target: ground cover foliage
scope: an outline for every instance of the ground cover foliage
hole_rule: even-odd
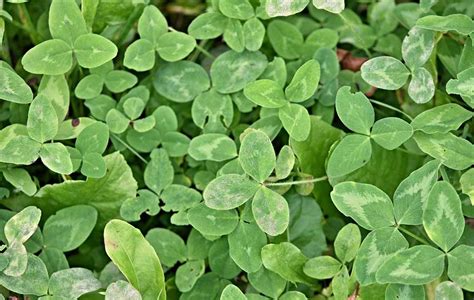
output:
[[[422,0],[418,2],[385,0],[213,0],[150,1],[146,0],[31,0],[0,0],[0,241],[0,299],[155,299],[291,300],[310,299],[440,299],[472,299],[474,295],[474,157],[473,135],[474,79],[474,7],[471,0]]]

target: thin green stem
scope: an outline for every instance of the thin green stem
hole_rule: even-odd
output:
[[[325,176],[317,178],[304,180],[295,181],[283,182],[269,182],[263,184],[266,186],[280,186],[295,185],[302,184],[313,183],[326,180],[329,178],[326,176]]]
[[[387,104],[376,100],[370,99],[369,98],[370,102],[371,102],[375,104],[389,109],[400,113],[405,116],[405,117],[411,121],[414,119],[409,115],[403,111],[399,109]]]
[[[144,158],[135,150],[124,141],[118,136],[114,134],[111,134],[111,136],[121,143],[123,145],[131,152],[143,162],[146,164],[148,164],[148,161]]]
[[[402,227],[398,227],[399,230],[413,238],[421,243],[426,245],[430,245],[430,243],[424,239],[420,237],[414,233],[410,231],[409,230]]]
[[[29,12],[24,3],[21,3],[17,4],[18,14],[24,29],[29,35],[31,39],[34,44],[38,44],[41,42],[41,38],[33,23],[31,18]]]

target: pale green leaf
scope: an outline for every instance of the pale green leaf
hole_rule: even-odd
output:
[[[288,59],[295,59],[299,57],[303,47],[304,39],[302,34],[295,25],[285,21],[281,20],[272,20],[268,25],[267,30],[267,34],[271,44],[277,54],[283,58]],[[284,2],[290,5],[292,4],[289,2]]]
[[[396,300],[403,299],[408,300],[425,299],[425,291],[423,286],[410,285],[394,284],[389,284],[385,292],[385,300]]]
[[[254,16],[254,9],[251,3],[247,0],[221,0],[219,3],[219,8],[223,15],[230,18],[242,20],[247,20]]]
[[[32,179],[28,172],[24,169],[18,168],[11,168],[3,170],[3,175],[6,180],[16,188],[20,190],[26,194],[26,195],[31,196],[35,194],[37,190],[36,184]]]
[[[90,178],[101,178],[106,175],[106,164],[104,159],[100,153],[92,152],[88,152],[83,155],[82,158],[81,173],[86,176]]]
[[[298,0],[294,1],[276,0],[268,0],[264,2],[265,4],[265,12],[271,17],[284,16],[288,16],[296,14],[304,10],[308,4],[310,0]]]
[[[114,43],[104,37],[97,34],[85,34],[78,37],[74,42],[74,53],[79,65],[85,68],[94,68],[98,67],[111,60],[117,55],[118,50]]]
[[[62,250],[64,253],[78,248],[90,235],[96,224],[98,215],[97,210],[91,206],[85,205],[77,205],[65,208],[58,211],[47,219],[43,228],[44,244],[46,247],[50,247]],[[69,235],[62,235],[66,230]]]
[[[41,217],[41,210],[33,206],[28,206],[18,213],[9,219],[4,226],[4,235],[9,245],[16,243],[24,244],[29,238],[33,235],[37,228]]]
[[[146,71],[152,69],[155,63],[155,51],[153,43],[148,40],[144,39],[140,39],[135,41],[127,47],[124,56],[124,66],[134,70],[140,72]]]
[[[23,79],[12,70],[6,67],[0,66],[0,99],[12,102],[14,103],[25,104],[31,103],[33,99],[33,94],[31,89]]]
[[[472,267],[474,260],[474,247],[466,245],[460,245],[451,251],[447,254],[448,260],[448,277],[465,290],[473,292],[474,290],[474,273]]]
[[[281,149],[277,157],[277,159],[275,169],[275,173],[277,178],[279,179],[283,179],[288,177],[293,169],[295,162],[295,155],[291,147],[290,147],[286,145],[281,148]]]
[[[469,16],[460,14],[451,14],[446,16],[442,16],[432,15],[423,17],[417,20],[416,25],[419,27],[435,31],[446,32],[451,31],[455,31],[463,35],[468,35],[474,31],[474,22]]]
[[[432,75],[428,70],[423,67],[421,67],[412,71],[412,77],[408,87],[408,93],[410,97],[415,103],[420,104],[426,103],[432,99],[435,93],[435,86]]]
[[[64,41],[57,39],[51,39],[53,40],[48,40],[37,45],[26,52],[21,61],[25,70],[34,74],[57,75],[61,75],[67,72],[71,69],[73,63],[72,48]]]
[[[40,158],[44,165],[50,170],[59,174],[69,174],[73,172],[73,166],[70,154],[67,148],[61,143],[49,143],[42,145],[40,152],[39,151]]]
[[[174,176],[174,171],[173,166],[165,150],[161,149],[155,149],[151,154],[151,160],[146,167],[144,173],[144,181],[147,187],[153,191],[157,194],[159,194],[167,187],[172,184]]]
[[[27,268],[25,272],[20,276],[8,276],[0,272],[0,284],[7,289],[13,292],[24,295],[30,295],[41,296],[46,294],[48,290],[49,276],[46,267],[40,258],[32,254],[28,254],[28,259]]]
[[[343,214],[352,218],[362,227],[369,230],[377,229],[390,226],[395,225],[395,220],[393,214],[393,206],[389,197],[381,190],[373,185],[353,182],[343,182],[336,185],[331,193],[331,198],[334,204]]]
[[[143,300],[159,299],[162,300],[166,299],[166,294],[163,271],[159,259],[152,246],[148,243],[139,230],[124,221],[118,220],[111,220],[106,226],[104,232],[104,241],[107,254],[128,280],[142,295]]]
[[[52,274],[49,282],[49,294],[50,294],[58,298],[76,299],[83,295],[100,289],[102,286],[101,282],[95,278],[94,274],[90,270],[82,268],[71,268],[69,269],[61,270]]]
[[[288,133],[290,137],[296,141],[303,141],[307,139],[309,135],[311,127],[311,122],[309,114],[306,108],[301,105],[292,103],[289,103],[283,107],[279,111],[279,117],[281,121],[283,126]]]
[[[348,224],[342,228],[338,233],[334,242],[335,253],[338,258],[343,262],[349,262],[353,260],[356,256],[360,246],[361,240],[361,234],[359,229],[357,225],[353,224]]]
[[[105,78],[104,82],[107,89],[114,93],[121,93],[134,86],[138,82],[138,78],[136,76],[129,72],[121,70],[113,70],[108,72]]]
[[[262,264],[261,256],[260,255],[262,247],[266,245],[267,241],[266,236],[255,223],[240,222],[236,229],[228,236],[229,249],[229,253],[234,262],[247,273],[252,273],[257,271],[261,268]]]
[[[410,69],[414,70],[418,68],[423,66],[428,60],[434,48],[435,42],[435,34],[433,31],[422,29],[418,27],[413,27],[408,33],[408,34],[404,39],[402,45],[402,52],[403,58],[406,64]]]
[[[54,138],[58,131],[58,121],[57,117],[56,112],[50,100],[45,96],[39,94],[33,101],[30,105],[28,113],[27,127],[29,136],[34,140],[38,142],[43,143]]]
[[[237,156],[237,149],[234,141],[227,136],[223,134],[218,134],[211,133],[200,135],[192,139],[189,145],[188,154],[193,158],[197,160],[225,161],[233,158]]]
[[[105,296],[105,300],[141,300],[142,298],[139,292],[129,283],[125,281],[121,280],[120,280],[111,284],[107,287]]]
[[[386,56],[381,56],[369,60],[362,65],[361,70],[361,74],[363,79],[368,83],[378,88],[389,90],[396,90],[402,87],[406,82],[410,73],[403,63],[396,59],[392,57]]]
[[[205,235],[220,236],[229,234],[237,227],[238,223],[238,216],[236,210],[216,210],[209,208],[203,203],[192,208],[188,211],[188,218],[191,225],[200,232]]]
[[[155,250],[160,260],[163,265],[169,268],[173,267],[178,261],[185,261],[186,259],[187,250],[185,244],[183,240],[179,235],[174,232],[164,228],[153,228],[147,232],[145,238],[151,245]]]
[[[222,210],[229,210],[238,207],[246,202],[253,197],[259,187],[259,186],[255,181],[248,179],[248,177],[244,175],[232,174],[227,174],[218,177],[211,181],[206,187],[203,193],[203,197],[207,206],[213,209]]]
[[[272,173],[276,164],[276,156],[271,142],[268,136],[260,130],[251,130],[250,132],[246,133],[241,143],[239,154],[239,161],[243,170],[250,176],[260,183],[264,182]]]
[[[461,189],[464,194],[468,195],[471,201],[471,204],[474,205],[474,169],[472,168],[470,169],[464,173],[462,175],[459,181],[461,186]]]
[[[350,86],[344,86],[339,89],[336,96],[336,110],[339,117],[346,127],[357,133],[369,135],[370,129],[374,123],[375,113],[371,103],[363,93],[359,92],[352,94]]]
[[[72,45],[76,38],[83,34],[87,34],[88,30],[85,21],[75,0],[53,0],[49,10],[49,29],[53,38],[58,39],[62,39],[70,45]]]
[[[156,50],[157,50],[161,58],[167,61],[172,62],[181,60],[188,56],[194,49],[196,45],[195,39],[191,36],[181,32],[169,32],[160,36],[157,42]]]
[[[337,14],[341,13],[344,9],[345,7],[344,0],[313,0],[313,4],[316,8],[325,10],[332,13]]]
[[[201,14],[194,19],[188,27],[188,31],[190,35],[197,39],[204,40],[216,38],[223,34],[225,28],[228,21],[228,19],[219,12],[206,12]]]
[[[245,87],[244,92],[245,97],[246,97],[254,103],[260,106],[267,108],[279,108],[283,106],[287,103],[283,90],[276,81],[271,80],[267,79],[263,79],[252,82]]]
[[[204,260],[189,260],[184,264],[177,268],[175,282],[178,289],[182,292],[186,292],[190,291],[198,279],[204,274],[205,268]]]
[[[319,81],[320,75],[320,65],[317,60],[311,59],[305,63],[297,70],[290,83],[285,90],[285,94],[288,99],[293,102],[301,102],[305,101],[314,95],[317,89]]]
[[[138,32],[141,38],[149,40],[153,45],[157,45],[159,38],[168,31],[168,24],[166,19],[157,7],[153,5],[147,5],[144,10],[142,14],[139,19],[138,24]]]
[[[99,75],[95,74],[91,74],[82,78],[75,88],[74,92],[77,98],[82,99],[91,99],[97,97],[101,94],[103,87],[103,80]]]
[[[440,166],[440,162],[436,160],[433,160],[428,162],[418,169],[414,171],[400,183],[395,192],[393,197],[394,209],[394,213],[398,224],[417,225],[422,224],[422,217],[423,211],[426,205],[428,194],[438,178],[438,171]]]
[[[342,264],[336,259],[330,256],[319,256],[310,259],[306,262],[303,269],[305,274],[313,278],[321,280],[322,279],[328,279],[334,277],[338,273],[342,266]]]
[[[432,108],[424,111],[415,117],[411,124],[413,129],[422,131],[427,134],[446,133],[450,131],[456,130],[465,122],[471,119],[473,115],[472,113],[456,103],[449,103]]]
[[[283,233],[287,229],[289,222],[289,209],[287,201],[279,194],[263,186],[256,192],[256,193],[252,201],[252,212],[257,224],[260,228],[263,231],[269,235],[276,236]]]
[[[463,293],[460,287],[454,283],[449,281],[444,281],[436,286],[435,293],[435,300],[460,300],[464,299]]]
[[[471,67],[457,74],[457,79],[452,79],[447,82],[446,87],[446,92],[450,94],[455,94],[467,97],[474,97],[474,92],[472,88],[474,79],[474,67]]]
[[[228,284],[224,289],[220,297],[220,300],[246,300],[247,298],[238,287],[234,286],[236,285]]]
[[[408,140],[410,139],[413,134],[413,129],[411,125],[405,121],[399,118],[391,117],[387,117],[379,120],[374,123],[372,130],[370,134],[371,138],[378,144],[384,148],[388,150],[393,150],[399,147]]]
[[[372,153],[372,148],[370,138],[359,134],[346,135],[339,143],[332,147],[335,147],[330,154],[327,164],[327,175],[330,177],[337,177],[346,175],[364,166],[370,160]],[[346,155],[349,151],[352,155]]]
[[[428,196],[423,213],[423,226],[430,239],[446,252],[450,250],[459,240],[464,230],[464,219],[461,206],[461,202],[457,193],[453,186],[449,183],[444,181],[439,181],[434,184]]]
[[[118,110],[114,108],[110,110],[109,110],[105,118],[105,121],[108,126],[110,131],[113,133],[119,134],[122,133],[128,128],[130,121],[123,113]]]
[[[79,150],[83,155],[89,152],[100,153],[100,154],[104,152],[107,146],[109,139],[109,132],[108,128],[104,123],[100,122],[96,122],[84,128],[76,139],[75,148]]]
[[[262,266],[258,271],[253,273],[249,273],[248,276],[249,281],[254,288],[258,291],[265,295],[273,298],[277,298],[285,289],[286,285],[286,280],[276,273],[269,270]]]
[[[423,245],[418,245],[411,248],[397,252],[385,261],[377,272],[376,274],[377,282],[382,283],[392,283],[418,285],[426,284],[441,276],[444,270],[445,258],[445,254],[439,250],[431,246]]]
[[[265,37],[266,29],[262,22],[257,18],[252,18],[248,20],[243,24],[243,31],[245,46],[246,49],[250,51],[256,51],[260,49]]]

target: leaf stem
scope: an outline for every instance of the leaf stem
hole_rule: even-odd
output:
[[[370,102],[371,102],[375,104],[389,109],[400,113],[410,120],[411,121],[413,121],[413,118],[409,115],[403,111],[399,109],[387,104],[376,100],[370,99],[369,98]]]
[[[118,136],[112,133],[111,132],[111,137],[115,138],[118,141],[123,145],[131,152],[143,162],[146,164],[148,164],[148,161],[144,158],[134,149],[124,141]]]
[[[430,243],[424,239],[420,237],[414,233],[410,231],[409,230],[402,227],[398,227],[399,230],[406,234],[425,245],[430,245]]]
[[[263,184],[266,186],[282,186],[293,185],[302,184],[313,183],[315,182],[324,181],[328,179],[327,175],[322,177],[304,180],[295,181],[283,182],[268,182]]]

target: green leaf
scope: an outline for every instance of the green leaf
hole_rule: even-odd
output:
[[[258,271],[253,273],[249,273],[248,276],[249,281],[254,288],[258,291],[265,295],[269,296],[273,298],[277,298],[285,289],[286,284],[286,280],[281,277],[277,274],[269,270],[262,266]]]
[[[423,227],[431,240],[446,252],[450,250],[459,240],[464,230],[464,219],[461,206],[461,202],[457,193],[453,186],[449,182],[441,181],[435,183],[429,193],[423,213]]]
[[[51,39],[53,40],[48,40],[37,45],[26,52],[21,61],[24,68],[27,71],[34,74],[57,75],[61,75],[67,72],[71,69],[73,63],[72,54],[72,48],[64,41],[57,39]]]
[[[279,194],[263,186],[256,192],[252,202],[252,212],[257,224],[262,231],[272,236],[276,236],[283,233],[287,229],[289,222],[289,210],[287,201]]]
[[[26,271],[20,276],[8,276],[0,272],[0,285],[13,292],[24,295],[30,295],[41,296],[46,294],[48,290],[48,286],[49,278],[48,273],[46,267],[40,258],[32,254],[28,254],[28,261]]]
[[[373,185],[353,182],[343,182],[336,185],[331,193],[331,198],[334,204],[344,215],[352,218],[362,227],[369,230],[372,230],[395,225],[395,221],[393,215],[393,206],[389,197],[381,190]]]
[[[70,93],[68,83],[65,78],[66,77],[62,76],[43,76],[38,89],[38,93],[40,93],[49,98],[54,108],[55,108],[59,123],[63,121],[68,113],[70,102]]]
[[[230,256],[229,251],[229,247],[228,243],[227,238],[221,238],[213,243],[209,251],[209,266],[212,272],[219,275],[221,278],[231,279],[237,276],[241,271],[239,267],[235,263]]]
[[[222,0],[219,4],[219,8],[223,15],[233,19],[246,20],[252,18],[254,15],[254,10],[252,4],[247,0]]]
[[[191,188],[181,185],[176,184],[172,184],[164,189],[161,195],[161,199],[164,203],[163,210],[168,211],[181,211],[192,207],[199,203],[202,199],[202,195],[197,191]]]
[[[218,134],[211,133],[200,135],[192,139],[189,145],[188,154],[193,158],[197,160],[223,161],[231,159],[237,156],[237,149],[234,141],[227,136],[223,134]]]
[[[174,170],[171,162],[165,150],[161,149],[156,149],[151,154],[151,160],[146,167],[144,173],[144,181],[147,187],[153,191],[158,194],[173,182],[174,174]]]
[[[240,53],[233,51],[227,51],[217,57],[212,64],[210,71],[212,82],[217,91],[224,94],[233,93],[240,91],[250,83],[256,80],[264,71],[268,63],[265,55],[258,51],[253,52],[245,51]]]
[[[200,232],[205,235],[220,236],[229,234],[237,227],[238,223],[238,216],[235,210],[218,210],[210,209],[203,203],[199,205],[192,208],[188,211],[188,218],[191,225]]]
[[[286,131],[287,131],[291,138],[297,141],[303,141],[307,139],[309,135],[311,127],[311,121],[308,112],[306,108],[298,104],[289,103],[283,107],[279,111],[279,117]]]
[[[85,205],[77,205],[65,208],[58,211],[47,219],[43,228],[44,244],[46,247],[50,247],[62,250],[64,253],[78,248],[90,235],[96,224],[98,215],[97,210],[91,206]],[[62,235],[66,230],[69,235]]]
[[[0,66],[0,99],[14,103],[25,104],[31,103],[33,99],[33,94],[31,89],[23,79],[12,70],[6,67]]]
[[[245,97],[246,97],[253,102],[258,105],[267,108],[279,108],[284,106],[287,102],[283,90],[278,83],[272,80],[266,79],[263,79],[252,82],[245,87],[244,92]]]
[[[356,276],[361,285],[366,285],[376,283],[376,272],[385,261],[392,255],[397,252],[408,248],[408,242],[405,238],[396,228],[390,227],[385,227],[387,228],[378,229],[369,233],[363,241],[355,260],[354,264]]]
[[[113,133],[119,134],[122,133],[128,128],[130,121],[123,113],[118,110],[114,108],[110,109],[112,110],[109,110],[105,118],[106,123],[108,126],[109,130]]]
[[[69,174],[73,172],[73,166],[69,151],[63,144],[59,143],[48,143],[41,146],[40,155],[41,160],[46,167],[56,173],[61,174]]]
[[[140,72],[146,71],[152,69],[155,63],[155,49],[153,43],[148,40],[144,39],[140,39],[135,41],[127,47],[124,56],[124,66],[134,70]]]
[[[159,38],[168,31],[168,24],[166,19],[157,7],[153,5],[147,5],[144,10],[142,14],[139,19],[138,24],[138,32],[141,38],[149,40],[153,45],[157,45]]]
[[[76,38],[88,32],[86,24],[79,8],[74,0],[53,0],[49,10],[49,29],[53,38],[62,40],[66,42],[71,46],[76,39]]]
[[[95,34],[85,34],[78,37],[74,42],[74,53],[79,65],[85,68],[94,68],[98,67],[111,60],[117,55],[118,50],[114,43],[102,36]]]
[[[460,300],[464,299],[463,293],[460,287],[454,283],[449,281],[445,281],[437,285],[435,291],[435,300],[441,300],[445,299]]]
[[[444,166],[457,170],[462,170],[467,168],[474,164],[474,146],[467,140],[457,137],[450,133],[442,134],[435,134],[429,135],[422,133],[416,133],[414,136],[416,142],[422,151],[435,158],[440,160]]]
[[[349,295],[349,274],[346,266],[343,266],[341,270],[337,273],[333,280],[332,279],[331,285],[333,292],[334,298],[337,299],[347,299]]]
[[[229,249],[229,253],[234,262],[243,270],[248,273],[252,273],[257,271],[262,267],[262,262],[260,254],[262,248],[266,245],[267,241],[266,235],[259,228],[256,223],[239,222],[239,224],[235,230],[228,236]]]
[[[299,0],[288,2],[283,1],[279,0],[266,0],[265,3],[265,10],[269,17],[284,16],[288,16],[296,14],[302,11],[308,4],[310,0]]]
[[[374,123],[370,136],[375,142],[384,148],[388,150],[393,150],[399,147],[408,140],[410,139],[413,134],[413,129],[411,125],[405,121],[399,118],[391,117],[387,117],[379,120]]]
[[[423,286],[409,285],[393,284],[389,284],[386,290],[385,295],[385,300],[412,299],[425,299],[425,291]]]
[[[101,178],[106,175],[106,164],[101,154],[94,152],[88,152],[83,155],[82,160],[81,173],[86,176],[92,178]]]
[[[372,153],[372,148],[369,136],[368,137],[357,134],[351,134],[346,136],[338,143],[330,154],[327,164],[327,175],[330,177],[337,177],[346,175],[364,166],[370,160]],[[349,151],[352,155],[346,155]]]
[[[250,51],[256,51],[260,49],[265,37],[266,29],[262,22],[257,18],[252,18],[248,20],[243,24],[243,32],[244,38],[245,48]]]
[[[433,160],[428,162],[418,169],[414,171],[400,183],[395,192],[393,197],[394,213],[398,224],[417,225],[422,224],[422,219],[423,211],[425,208],[428,195],[433,186],[438,179],[438,170],[440,166],[440,162],[436,160]]]
[[[291,147],[290,147],[286,145],[281,148],[276,160],[275,173],[277,178],[279,179],[283,179],[288,177],[293,169],[295,162],[295,156],[293,151]]]
[[[79,82],[74,91],[75,94],[77,98],[84,99],[91,99],[97,97],[101,94],[103,87],[103,80],[99,75],[95,74],[92,74],[85,77]]]
[[[431,100],[435,93],[435,86],[432,75],[428,70],[422,67],[415,69],[412,73],[412,78],[409,84],[408,89],[408,93],[411,99],[416,103],[420,104],[425,103]]]
[[[83,154],[90,153],[88,152],[100,153],[100,154],[104,152],[107,146],[109,139],[109,132],[108,128],[104,123],[100,122],[96,122],[83,129],[76,140],[75,147],[77,149]]]
[[[43,143],[54,138],[58,131],[58,122],[56,112],[50,101],[47,97],[40,94],[33,101],[30,105],[28,113],[27,127],[29,136],[34,140],[38,142]]]
[[[435,15],[427,16],[421,18],[417,20],[416,25],[421,28],[437,31],[443,32],[454,31],[460,34],[464,35],[468,35],[474,31],[474,21],[470,17],[466,15],[456,14],[451,14],[446,16],[439,16]]]
[[[239,207],[253,197],[260,186],[255,181],[248,179],[248,177],[244,175],[232,174],[225,174],[214,179],[207,185],[203,193],[204,200],[207,206],[213,209],[220,210],[227,210]]]
[[[156,50],[157,50],[161,58],[167,61],[172,62],[181,60],[188,56],[194,49],[196,45],[195,39],[191,36],[181,32],[169,32],[160,36],[157,42]]]
[[[473,253],[474,247],[466,245],[460,245],[451,251],[447,254],[448,260],[448,271],[447,273],[450,279],[464,289],[471,292],[474,291],[473,272],[471,267],[474,261],[474,257]]]
[[[123,110],[126,116],[132,120],[135,120],[140,117],[143,112],[145,108],[145,103],[141,98],[135,97],[131,97],[126,99],[123,103]]]
[[[93,273],[89,270],[82,268],[70,268],[72,269],[61,270],[56,272],[52,274],[49,283],[49,294],[56,297],[61,298],[76,299],[83,295],[97,290],[101,288],[102,286],[101,282],[95,278]]]
[[[451,79],[447,82],[446,87],[446,92],[450,94],[455,94],[460,95],[466,97],[474,97],[474,91],[472,91],[472,83],[474,76],[474,67],[471,67],[457,74],[457,79]]]
[[[334,246],[336,255],[343,263],[352,261],[356,256],[360,246],[361,240],[361,234],[359,229],[357,225],[353,224],[348,224],[342,228],[338,233],[334,242]]]
[[[127,199],[136,197],[137,184],[133,176],[130,168],[121,154],[117,152],[105,156],[105,160],[108,172],[105,176],[99,179],[88,178],[87,180],[69,180],[59,184],[52,184],[43,186],[35,197],[13,197],[9,199],[2,200],[4,205],[11,209],[18,210],[32,204],[40,208],[45,216],[50,216],[60,209],[79,204],[89,205],[95,208],[99,212],[97,225],[100,229],[105,225],[106,221],[120,216],[119,212],[121,204]]]
[[[413,247],[396,253],[385,261],[377,272],[376,274],[377,282],[382,283],[393,283],[413,285],[419,285],[426,284],[441,276],[444,270],[445,259],[445,254],[439,250],[433,247],[425,245],[418,245]]]
[[[9,246],[15,243],[23,244],[33,235],[37,228],[41,217],[41,210],[33,206],[30,206],[25,208],[21,211],[9,219],[4,226],[4,235]]]
[[[286,98],[293,102],[301,102],[305,101],[314,95],[317,89],[319,81],[320,75],[320,65],[317,60],[311,59],[305,63],[297,70],[290,83],[286,88],[285,91]]]
[[[417,27],[413,27],[408,33],[408,34],[404,39],[402,45],[402,52],[403,58],[407,66],[412,70],[422,67],[428,60],[434,48],[435,42],[435,33],[432,31],[424,29]]]
[[[22,165],[29,165],[35,162],[39,156],[39,154],[42,144],[32,139],[27,136],[21,135],[17,135],[9,139],[5,144],[0,146],[0,162],[7,163]],[[24,134],[26,134],[26,127],[24,131]]]
[[[410,73],[403,63],[396,59],[392,57],[386,56],[381,56],[369,60],[362,65],[361,70],[361,74],[363,79],[368,83],[378,88],[389,90],[396,90],[402,87],[406,82]]]
[[[343,0],[313,0],[313,5],[318,9],[322,9],[332,13],[337,14],[341,13],[344,9],[345,5]]]
[[[26,194],[26,195],[31,196],[35,194],[37,190],[36,184],[32,179],[27,171],[23,169],[19,168],[11,168],[3,170],[3,175],[6,180],[16,188],[20,190]]]
[[[186,261],[186,254],[187,249],[183,240],[180,236],[173,232],[167,229],[163,228],[153,228],[147,232],[145,238],[151,245],[155,250],[160,260],[163,265],[170,268],[174,266],[178,261]]]
[[[450,131],[456,130],[465,122],[471,119],[473,115],[472,113],[459,105],[454,103],[449,103],[432,108],[424,111],[415,117],[411,124],[415,130],[419,130],[428,134],[447,133]]]
[[[310,259],[306,262],[303,269],[305,274],[313,278],[321,280],[324,279],[328,279],[334,277],[338,273],[342,266],[342,264],[336,259],[330,256],[319,256]]]
[[[314,281],[303,272],[303,267],[308,260],[300,251],[296,246],[288,242],[283,242],[279,244],[269,244],[263,247],[261,253],[263,264],[267,269],[276,273],[286,280],[292,282],[304,283],[310,285]]]
[[[245,47],[245,42],[244,38],[243,27],[240,21],[236,19],[229,19],[225,28],[223,38],[226,44],[233,50],[240,53],[240,52],[244,51]]]
[[[220,297],[220,300],[246,300],[247,298],[238,287],[234,286],[236,285],[228,284],[224,289]]]
[[[303,47],[304,39],[302,34],[295,25],[281,20],[272,20],[268,25],[267,30],[267,34],[271,44],[275,51],[278,55],[285,59],[295,59],[299,57]]]
[[[228,18],[227,18],[218,12],[206,12],[196,17],[191,23],[188,28],[188,33],[195,38],[202,40],[213,39],[223,34],[225,28],[228,21]]]
[[[239,154],[239,161],[243,170],[250,176],[260,183],[264,182],[272,173],[276,164],[276,156],[271,142],[268,136],[260,130],[251,130],[242,138]]]
[[[357,133],[368,135],[370,134],[370,129],[374,123],[375,113],[371,103],[363,93],[359,92],[352,94],[350,86],[344,86],[339,89],[336,96],[336,110],[340,119],[346,127]]]
[[[139,292],[129,283],[125,281],[121,280],[120,280],[113,283],[112,283],[107,287],[105,296],[105,300],[141,300],[142,298]]]
[[[126,71],[118,70],[109,71],[105,77],[105,85],[111,92],[116,93],[121,93],[134,86],[138,82],[138,78],[133,74]]]
[[[166,299],[166,294],[163,271],[159,259],[152,246],[148,243],[139,230],[124,221],[118,220],[110,220],[106,226],[104,232],[104,241],[107,254],[128,280],[142,295],[143,300],[152,299],[158,299],[162,300]]]
[[[120,214],[124,220],[129,221],[140,221],[140,215],[145,212],[149,215],[153,216],[157,214],[160,210],[159,203],[159,197],[154,193],[148,190],[143,189],[138,191],[137,197],[133,199],[127,199],[121,206],[120,210]]]
[[[179,291],[183,292],[187,292],[191,290],[198,279],[204,274],[205,268],[204,260],[189,260],[184,264],[179,267],[176,272],[176,276],[175,281],[177,287]]]
[[[461,186],[461,189],[464,194],[468,195],[471,201],[471,204],[474,205],[474,169],[469,169],[469,170],[463,173],[459,181]]]
[[[2,257],[6,262],[7,266],[2,266],[3,271],[2,271],[4,275],[15,277],[20,276],[25,273],[27,268],[28,260],[27,250],[23,244],[15,241],[14,243],[9,245],[7,249],[2,253]]]
[[[169,63],[162,66],[155,74],[153,81],[154,87],[158,93],[175,102],[182,103],[191,101],[197,96],[208,89],[210,86],[209,77],[206,71],[198,64],[188,61],[178,61],[180,62]]]

